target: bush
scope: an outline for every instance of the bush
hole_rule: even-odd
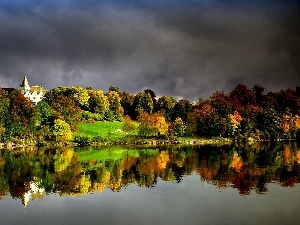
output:
[[[88,120],[102,121],[103,119],[103,118],[100,114],[94,113],[92,113],[88,111],[83,111],[81,115],[83,119],[90,121]]]
[[[89,144],[93,141],[92,140],[90,136],[84,136],[76,135],[74,138],[74,142],[79,144],[82,145],[91,145]]]
[[[99,143],[103,142],[104,138],[102,136],[98,135],[99,136],[96,136],[92,138],[93,142],[95,142]]]

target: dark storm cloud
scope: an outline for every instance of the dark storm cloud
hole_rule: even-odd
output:
[[[106,91],[110,85],[118,86],[123,90],[135,92],[148,88],[152,89],[159,95],[168,95],[181,96],[192,100],[199,97],[206,98],[216,90],[231,91],[239,82],[251,86],[258,83],[264,86],[271,92],[300,85],[299,66],[300,49],[299,6],[296,1],[250,1],[188,1],[143,1],[50,1],[46,3],[38,1],[1,1],[0,6],[0,86],[18,86],[25,72],[28,76],[30,83],[42,84],[49,89],[57,86],[66,85],[92,86]]]

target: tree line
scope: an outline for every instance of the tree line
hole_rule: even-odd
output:
[[[177,100],[171,96],[156,97],[155,91],[148,89],[136,94],[120,91],[119,87],[110,87],[106,94],[101,90],[94,90],[90,87],[57,87],[45,93],[44,99],[33,106],[27,98],[17,90],[8,93],[0,88],[0,142],[10,141],[17,142],[22,140],[43,142],[44,140],[65,141],[72,139],[72,133],[78,130],[78,124],[82,121],[87,121],[91,123],[98,121],[123,121],[123,130],[127,132],[136,129],[141,136],[185,136],[218,137],[227,137],[239,139],[261,139],[298,138],[300,131],[300,87],[273,92],[265,93],[263,86],[255,85],[251,89],[239,83],[231,92],[217,91],[205,100],[200,98],[196,103],[183,99]],[[134,126],[135,121],[140,125],[138,127]]]

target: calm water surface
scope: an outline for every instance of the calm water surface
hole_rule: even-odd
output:
[[[300,147],[295,143],[271,145],[256,145],[243,147],[225,146],[219,147],[213,146],[142,149],[126,149],[122,147],[100,148],[90,148],[42,149],[36,150],[28,149],[13,153],[5,150],[0,151],[0,214],[1,224],[300,224],[300,189],[299,185],[300,171]]]

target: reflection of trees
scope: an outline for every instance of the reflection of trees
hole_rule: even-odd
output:
[[[300,173],[298,158],[298,150],[296,145],[284,146],[281,144],[273,145],[267,144],[269,145],[256,145],[255,148],[249,148],[249,146],[232,150],[234,149],[219,148],[209,147],[202,149],[202,154],[199,152],[199,163],[196,171],[200,175],[202,180],[213,184],[219,187],[224,187],[231,186],[238,189],[241,195],[249,194],[253,189],[258,193],[264,193],[268,191],[266,185],[271,182],[277,182],[279,185],[292,187],[299,183]]]
[[[82,169],[81,165],[77,158],[73,156],[68,166],[62,171],[55,172],[55,174],[53,180],[54,191],[58,192],[62,194],[67,193],[67,194],[76,193],[80,193],[80,184],[82,179],[84,179],[81,173]]]
[[[90,159],[86,161],[81,161],[74,149],[69,148],[61,149],[36,150],[13,152],[4,150],[0,151],[0,199],[9,194],[14,198],[23,199],[24,204],[28,202],[28,198],[37,198],[48,192],[53,192],[61,194],[82,194],[96,191],[101,192],[108,187],[113,191],[118,191],[131,184],[136,184],[142,187],[154,187],[159,179],[167,181],[181,182],[184,177],[194,172],[200,175],[203,182],[208,182],[220,188],[232,187],[237,189],[241,195],[249,194],[253,189],[258,193],[267,193],[267,183],[275,182],[283,186],[292,187],[299,183],[300,173],[300,150],[295,144],[283,145],[269,145],[257,144],[252,147],[222,146],[181,147],[158,149],[143,149],[132,152],[128,151],[116,158]]]

